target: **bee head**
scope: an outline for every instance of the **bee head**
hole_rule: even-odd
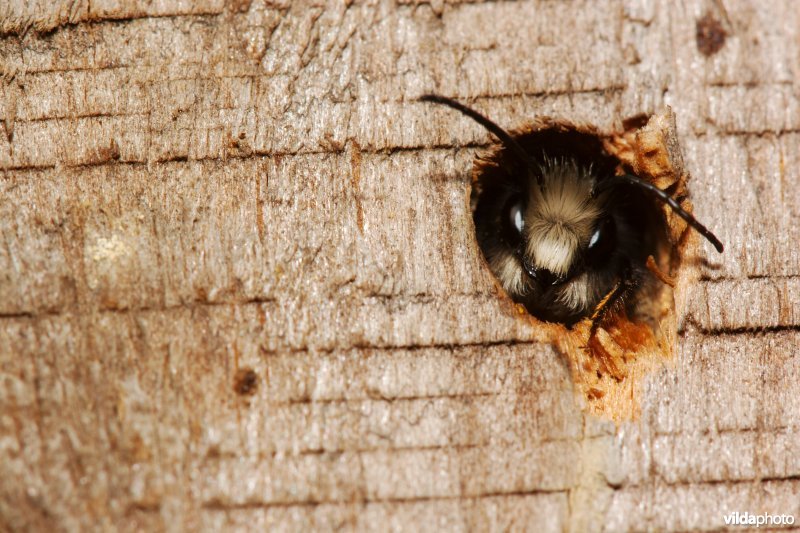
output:
[[[510,196],[504,208],[505,232],[507,243],[514,248],[518,259],[529,276],[543,286],[560,284],[581,273],[587,268],[599,265],[614,251],[616,234],[614,219],[604,213],[605,195],[596,196],[592,194],[594,179],[590,169],[581,167],[572,159],[551,160],[546,158],[539,168],[540,180],[527,180],[532,185],[523,193]]]

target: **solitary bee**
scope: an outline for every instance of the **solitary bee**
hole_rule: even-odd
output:
[[[721,253],[724,247],[717,237],[685,210],[669,195],[651,183],[631,174],[615,174],[620,162],[606,152],[596,135],[554,122],[536,131],[513,136],[482,114],[450,98],[430,94],[420,100],[446,105],[473,119],[498,138],[512,163],[503,166],[492,160],[477,183],[478,195],[474,216],[478,242],[492,271],[508,294],[538,318],[571,325],[586,317],[591,317],[593,333],[613,308],[637,290],[647,275],[646,260],[657,251],[658,235],[653,234],[659,216],[648,197],[664,202]]]

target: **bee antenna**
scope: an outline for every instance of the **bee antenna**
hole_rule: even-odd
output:
[[[654,195],[656,198],[670,206],[671,209],[710,242],[720,254],[724,251],[724,246],[718,238],[692,215],[686,211],[667,193],[651,183],[631,174],[624,174],[605,179],[599,182],[592,191],[592,195],[595,196],[602,190],[621,183],[628,183],[644,189]]]
[[[497,137],[502,143],[507,148],[527,167],[531,169],[536,169],[537,167],[529,155],[522,147],[509,133],[487,117],[453,99],[444,96],[433,94],[425,94],[418,99],[422,101],[442,104],[452,108],[471,118]],[[542,179],[538,172],[535,174],[540,186]]]

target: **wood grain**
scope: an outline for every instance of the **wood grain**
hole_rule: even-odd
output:
[[[319,2],[11,2],[0,13],[0,528],[14,530],[354,529],[359,530],[720,530],[730,512],[791,514],[800,521],[800,188],[800,15],[793,0],[759,3],[723,1]],[[511,128],[541,113],[614,131],[628,118],[673,107],[696,215],[727,245],[723,256],[698,239],[684,265],[693,274],[676,280],[678,334],[672,357],[637,390],[642,415],[620,425],[589,415],[574,390],[567,363],[531,322],[506,311],[475,242],[466,193],[474,155],[492,139],[464,117],[414,100],[431,90],[459,98]],[[698,40],[698,20],[715,19],[727,35],[715,53]]]

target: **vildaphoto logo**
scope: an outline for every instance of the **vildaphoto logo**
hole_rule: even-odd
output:
[[[774,515],[765,513],[763,514],[752,514],[748,512],[741,513],[739,512],[733,512],[724,516],[725,524],[731,526],[735,525],[740,526],[753,526],[757,527],[764,526],[770,526],[793,525],[795,521],[794,515]]]

